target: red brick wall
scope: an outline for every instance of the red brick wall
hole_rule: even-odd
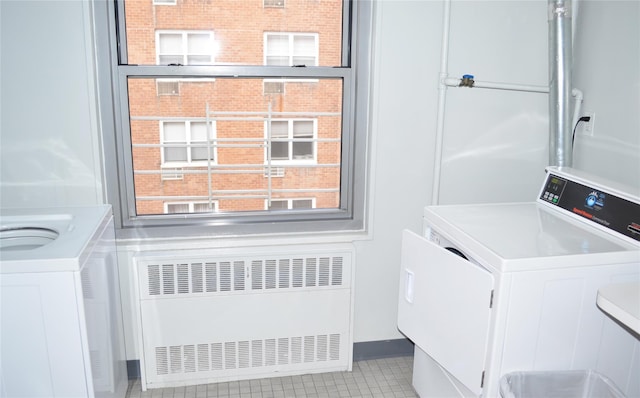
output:
[[[219,47],[215,62],[262,65],[264,32],[310,32],[319,34],[319,65],[340,65],[342,1],[338,0],[286,0],[285,8],[263,8],[263,0],[178,0],[175,6],[154,6],[151,0],[129,0],[125,3],[129,64],[156,64],[155,30],[212,30]],[[341,112],[341,82],[325,80],[301,83],[286,82],[284,95],[263,96],[263,79],[217,79],[204,82],[180,82],[180,95],[157,95],[155,79],[139,79],[131,78],[129,84],[132,144],[156,144],[160,142],[159,120],[137,120],[136,117],[157,117],[204,118],[207,102],[212,111],[243,111],[266,112],[268,102],[272,100],[272,112]],[[274,198],[315,197],[317,208],[334,208],[339,206],[340,171],[338,167],[312,169],[287,167],[284,178],[271,178],[272,189],[317,188],[335,188],[336,192],[273,194]],[[158,174],[135,174],[135,196],[207,196],[208,178],[206,174],[191,175],[185,174],[182,180],[162,180]],[[267,189],[268,180],[260,169],[260,173],[230,174],[213,174],[212,179],[212,190]],[[233,122],[217,121],[217,138],[264,138],[264,122]],[[264,148],[217,148],[217,164],[264,164]],[[160,170],[161,161],[159,148],[133,147],[134,170]],[[264,199],[226,199],[216,196],[221,211],[264,210]],[[318,138],[341,138],[341,117],[325,117],[318,117]],[[338,164],[340,160],[340,144],[332,142],[317,144],[317,164]],[[155,214],[163,212],[163,201],[137,200],[137,214]]]

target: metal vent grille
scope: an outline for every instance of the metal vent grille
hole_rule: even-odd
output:
[[[251,340],[192,344],[175,346],[167,346],[155,347],[155,356],[156,374],[160,376],[172,374],[209,372],[237,369],[260,368],[283,365],[298,364],[313,362],[340,361],[340,334],[323,335],[274,338],[259,340]]]
[[[85,299],[93,299],[95,298],[93,285],[90,274],[87,272],[81,272],[81,281],[83,297]]]
[[[185,262],[173,264],[146,264],[148,293],[151,296],[182,295],[188,294],[205,295],[230,292],[245,291],[317,288],[333,286],[341,286],[343,282],[343,258],[339,256],[320,256],[314,257],[307,256],[298,258],[258,259],[206,262]]]
[[[249,379],[350,369],[352,346],[351,328],[352,316],[351,286],[353,271],[353,246],[333,245],[296,245],[288,247],[257,247],[203,251],[161,252],[135,258],[139,312],[139,336],[142,342],[141,370],[144,374],[145,386],[155,388]]]

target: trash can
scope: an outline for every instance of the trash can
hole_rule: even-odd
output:
[[[504,375],[500,381],[500,393],[502,398],[538,398],[542,397],[549,398],[624,398],[625,396],[611,380],[595,371],[589,370],[579,370],[577,371],[546,371],[514,372]]]

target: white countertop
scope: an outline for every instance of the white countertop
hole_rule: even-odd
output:
[[[640,282],[631,282],[629,283],[612,284],[601,287],[598,291],[597,298],[597,304],[602,310],[628,327],[636,333],[640,334]]]

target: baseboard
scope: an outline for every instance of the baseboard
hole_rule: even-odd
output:
[[[393,357],[408,356],[413,355],[414,349],[413,343],[407,339],[388,340],[363,342],[354,343],[353,352],[353,361],[359,361]],[[139,360],[127,360],[127,366],[128,378],[131,380],[140,378],[140,364]]]
[[[379,341],[361,342],[354,343],[353,354],[353,360],[358,361],[393,357],[408,356],[413,355],[414,349],[414,344],[409,340],[405,338],[400,339],[388,340]]]
[[[128,378],[129,380],[133,380],[140,379],[141,375],[140,366],[140,361],[138,360],[127,360],[127,368]]]

